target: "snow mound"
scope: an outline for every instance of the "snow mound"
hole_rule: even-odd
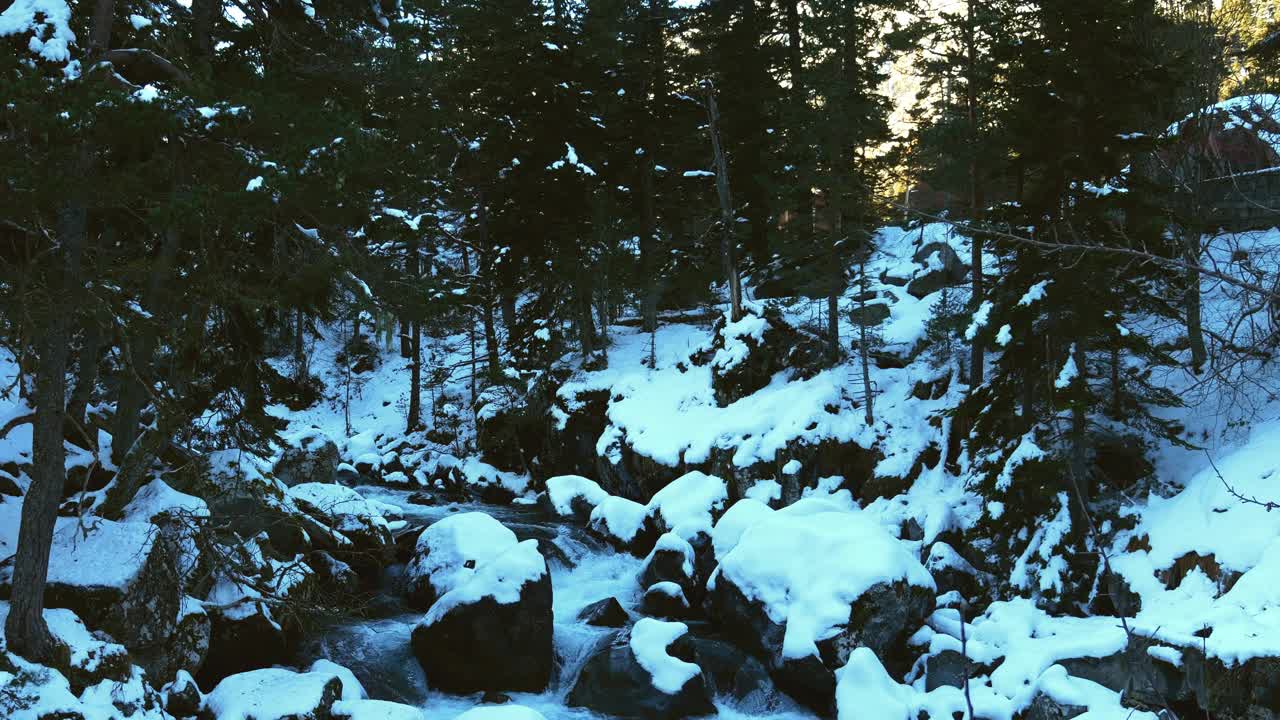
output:
[[[359,700],[342,700],[334,704],[332,710],[334,717],[343,720],[424,720],[424,715],[418,708],[389,701],[363,699]]]
[[[328,521],[337,530],[344,533],[359,532],[367,529],[371,526],[377,528],[387,528],[388,524],[379,507],[348,487],[327,483],[302,483],[289,488],[288,495],[303,507],[313,509]]]
[[[518,543],[498,556],[478,566],[472,575],[437,600],[422,620],[423,625],[433,625],[455,608],[477,602],[486,597],[491,597],[499,604],[514,604],[521,600],[521,589],[525,584],[535,582],[548,573],[545,560],[538,550],[538,541],[531,539]]]
[[[655,518],[662,528],[688,540],[700,533],[710,534],[715,516],[722,510],[728,496],[728,489],[725,480],[694,470],[678,478],[654,494],[647,507],[647,513]]]
[[[418,538],[415,557],[406,571],[410,579],[427,578],[438,597],[466,583],[476,572],[477,568],[516,545],[518,541],[514,533],[492,517],[482,512],[469,512],[449,516],[427,527]]]
[[[748,528],[771,516],[774,511],[766,504],[756,499],[744,498],[733,504],[716,523],[711,534],[715,558],[719,561],[736,546],[742,535]]]
[[[547,494],[552,506],[559,515],[568,516],[574,513],[574,500],[580,499],[589,507],[593,509],[610,496],[597,483],[585,477],[574,475],[564,475],[550,478],[546,481]]]
[[[528,707],[512,704],[499,705],[474,708],[457,716],[454,720],[546,720],[542,714]]]
[[[818,654],[817,642],[833,636],[849,621],[849,606],[874,585],[900,583],[934,589],[933,578],[901,541],[890,535],[871,514],[855,509],[838,511],[830,500],[813,498],[771,513],[744,530],[735,546],[724,555],[716,574],[730,580],[749,598],[761,602],[772,621],[785,627],[782,651],[783,658],[800,658]]]
[[[1280,499],[1280,458],[1274,450],[1280,446],[1280,420],[1257,426],[1246,442],[1209,465],[1191,477],[1184,490],[1169,498],[1150,496],[1134,530],[1117,537],[1117,549],[1131,549],[1114,557],[1111,564],[1143,601],[1133,624],[1138,632],[1178,646],[1195,646],[1231,665],[1256,657],[1280,655],[1280,513],[1269,512],[1265,506],[1243,501],[1231,493],[1264,501]],[[1166,582],[1167,572],[1183,559],[1194,561],[1184,577]],[[1230,576],[1238,576],[1233,585],[1226,583]],[[1205,628],[1213,629],[1207,638],[1202,637]]]
[[[319,709],[331,704],[338,698],[331,696],[333,685],[341,685],[341,680],[334,673],[322,672],[300,673],[281,668],[266,668],[233,675],[223,679],[205,699],[203,709],[219,720],[282,720],[289,717],[309,717]]]
[[[157,478],[139,489],[134,498],[124,509],[125,516],[133,520],[150,521],[164,513],[200,518],[209,517],[210,512],[207,504],[203,499],[174,490],[162,480]]]
[[[651,618],[642,618],[631,628],[630,647],[636,660],[651,676],[654,687],[666,694],[671,695],[679,693],[686,683],[701,672],[698,666],[669,655],[666,649],[675,641],[686,634],[689,628],[683,623],[662,621]]]
[[[615,538],[625,544],[630,542],[637,536],[644,525],[649,513],[648,508],[644,505],[621,497],[609,496],[599,503],[591,514],[589,523],[592,528],[603,535]]]

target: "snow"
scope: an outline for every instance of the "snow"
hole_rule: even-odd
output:
[[[157,478],[140,488],[133,499],[124,509],[124,514],[129,520],[150,521],[163,514],[183,515],[195,518],[209,518],[209,507],[203,499],[176,491],[161,479]]]
[[[245,188],[245,192],[252,192],[258,190],[263,187],[264,181],[263,176],[256,176],[248,182]]]
[[[605,535],[616,538],[625,543],[630,542],[640,531],[649,512],[645,505],[621,497],[611,496],[599,503],[591,513],[589,524],[593,528]]]
[[[1228,485],[1242,496],[1274,500],[1280,471],[1280,419],[1258,423],[1245,441],[1214,460],[1191,475],[1184,489],[1171,497],[1149,496],[1134,529],[1117,536],[1111,565],[1142,599],[1141,610],[1131,624],[1137,631],[1179,647],[1193,646],[1231,665],[1264,655],[1280,655],[1280,514],[1234,496]],[[1198,568],[1193,570],[1175,587],[1167,587],[1159,574],[1190,552],[1209,558],[1225,573],[1241,573],[1233,586],[1227,591]],[[1144,538],[1151,549],[1128,549],[1131,539]],[[1207,639],[1195,635],[1206,627],[1213,630]]]
[[[389,701],[362,699],[360,700],[341,700],[333,705],[333,714],[337,720],[424,720],[424,715],[418,708]]]
[[[783,658],[799,658],[818,654],[817,642],[835,635],[849,620],[850,605],[866,591],[877,584],[901,582],[933,589],[933,579],[904,544],[889,534],[870,513],[855,509],[835,510],[829,500],[812,498],[772,512],[744,531],[735,546],[724,555],[717,572],[733,582],[748,598],[760,601],[773,622],[785,626],[782,651]]]
[[[406,571],[410,577],[427,577],[437,595],[441,596],[463,585],[477,572],[477,568],[517,545],[517,539],[514,533],[492,517],[482,512],[467,512],[449,516],[431,525],[418,536],[415,556]]]
[[[1073,343],[1070,349],[1066,360],[1054,382],[1054,387],[1059,390],[1068,388],[1074,380],[1078,377],[1079,371],[1076,364],[1074,355],[1075,351],[1075,344]]]
[[[27,47],[34,54],[44,60],[56,63],[65,63],[71,61],[70,47],[78,41],[70,26],[71,10],[68,3],[63,0],[14,0],[13,4],[0,14],[0,37],[23,33],[32,33]]]
[[[632,627],[629,644],[636,661],[650,674],[654,687],[663,693],[671,695],[678,693],[684,685],[702,672],[698,666],[669,655],[666,648],[689,631],[685,623],[660,621],[652,618],[642,618]]]
[[[279,720],[291,716],[302,717],[320,707],[325,686],[337,675],[330,672],[312,672],[300,673],[282,668],[265,668],[233,675],[223,679],[205,699],[203,709],[212,714],[219,720]]]
[[[997,344],[1002,347],[1006,347],[1012,339],[1011,325],[1003,324],[999,330],[995,339]]]
[[[911,720],[915,715],[911,712],[914,690],[899,684],[891,678],[873,651],[865,647],[858,647],[852,651],[846,664],[836,671],[837,684],[836,695],[838,720]]]
[[[971,323],[967,328],[964,334],[966,340],[971,341],[975,338],[977,334],[989,321],[990,314],[995,305],[990,301],[984,300],[974,314]]]
[[[727,485],[724,480],[698,471],[692,471],[673,481],[653,495],[647,507],[647,512],[661,522],[666,529],[687,540],[691,539],[699,533],[711,533],[714,515],[718,515],[728,497]]]
[[[140,102],[149,103],[154,101],[160,97],[161,91],[153,85],[147,84],[133,93],[132,97]]]
[[[782,485],[775,480],[763,480],[757,482],[744,492],[744,497],[758,500],[767,504],[771,502],[780,500],[782,495]],[[795,463],[797,469],[789,474],[792,474],[799,469],[796,461],[792,460],[787,463],[787,467]],[[783,472],[786,473],[786,466],[784,466]]]
[[[143,16],[136,14],[131,14],[129,17],[129,22],[135,31],[140,31],[153,24],[151,20]]]
[[[648,566],[659,551],[676,552],[684,558],[682,568],[686,575],[692,577],[694,570],[694,559],[695,553],[693,548],[688,541],[675,532],[667,532],[659,537],[654,548],[646,558],[644,565]]]
[[[157,534],[155,526],[145,522],[119,522],[87,517],[82,531],[77,518],[61,517],[56,521],[48,572],[48,583],[81,587],[126,588],[136,580],[152,550]],[[4,503],[4,507],[16,509],[19,503]],[[114,558],[112,562],[103,562],[104,557]],[[16,537],[17,524],[11,529]],[[17,518],[19,513],[13,512],[12,517]],[[11,572],[11,565],[5,572]]]
[[[1046,297],[1046,289],[1053,280],[1042,280],[1031,286],[1027,291],[1019,300],[1017,306],[1029,306]]]
[[[308,672],[329,674],[337,676],[341,682],[343,687],[340,699],[346,701],[355,701],[368,698],[368,694],[354,674],[350,670],[327,659],[318,659],[309,667]]]
[[[435,624],[455,608],[477,602],[485,598],[492,598],[499,604],[512,604],[520,601],[522,588],[525,584],[534,582],[547,575],[547,564],[538,549],[538,540],[530,539],[521,542],[496,557],[478,565],[471,576],[437,600],[421,621],[426,625]]]
[[[717,522],[712,531],[712,544],[716,559],[720,560],[736,546],[742,535],[748,528],[771,516],[774,511],[765,503],[757,499],[748,497],[735,502]]]
[[[575,475],[563,475],[549,478],[545,483],[549,500],[556,512],[562,516],[568,516],[573,514],[572,501],[577,498],[581,498],[589,507],[594,508],[610,496],[597,483],[584,477]]]
[[[289,497],[318,512],[338,531],[345,532],[364,530],[370,528],[387,528],[387,521],[383,515],[384,508],[368,501],[355,490],[337,484],[312,482],[299,484],[289,488],[288,493]]]

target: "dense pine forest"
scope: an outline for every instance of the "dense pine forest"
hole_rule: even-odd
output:
[[[1280,0],[0,0],[0,717],[16,720],[517,720],[696,717],[885,720],[1280,720],[1280,500]]]

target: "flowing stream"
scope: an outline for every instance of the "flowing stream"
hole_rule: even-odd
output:
[[[356,488],[365,497],[399,506],[410,528],[424,527],[448,515],[468,511],[484,511],[511,529],[520,539],[537,538],[552,575],[556,668],[549,688],[541,694],[509,693],[512,701],[533,708],[550,719],[601,717],[584,709],[567,707],[564,702],[579,672],[599,640],[614,630],[595,627],[576,621],[581,609],[593,602],[613,596],[633,614],[641,595],[636,580],[642,561],[624,553],[617,553],[575,525],[559,523],[537,507],[497,506],[469,502],[426,506],[408,503],[409,491],[373,486]],[[302,668],[323,657],[351,669],[372,698],[400,702],[421,707],[428,720],[448,720],[482,703],[480,694],[461,696],[442,693],[429,689],[423,671],[411,649],[410,635],[421,614],[404,605],[401,587],[404,565],[392,565],[385,570],[381,585],[364,616],[344,620],[322,630],[302,644],[296,663]],[[720,718],[813,718],[780,693],[772,692],[763,707],[735,707],[729,699],[716,698]]]

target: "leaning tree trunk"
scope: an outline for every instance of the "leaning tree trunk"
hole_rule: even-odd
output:
[[[721,245],[721,253],[730,303],[730,320],[736,322],[743,317],[741,285],[738,274],[736,250],[734,235],[734,215],[729,180],[727,162],[719,131],[720,117],[714,87],[708,84],[707,97],[707,108],[709,123],[709,133],[712,145],[716,174],[716,184],[721,213],[722,234]]]
[[[1190,228],[1185,228],[1183,232],[1184,236],[1184,252],[1188,267],[1185,273],[1186,294],[1185,301],[1186,326],[1191,354],[1191,362],[1193,371],[1199,374],[1207,361],[1207,354],[1202,321],[1201,275],[1196,268],[1200,260],[1200,248],[1201,236],[1199,232]]]
[[[54,529],[65,478],[64,424],[65,418],[66,384],[71,322],[67,313],[50,305],[36,372],[35,411],[33,430],[32,483],[24,498],[13,568],[10,610],[5,629],[9,650],[37,662],[50,660],[58,647],[43,619],[44,595]],[[62,264],[50,271],[49,296],[64,300],[79,287],[79,261],[87,230],[87,210],[83,200],[73,200],[58,216],[58,237],[64,256],[54,260]],[[88,165],[89,149],[82,148],[81,165]]]

